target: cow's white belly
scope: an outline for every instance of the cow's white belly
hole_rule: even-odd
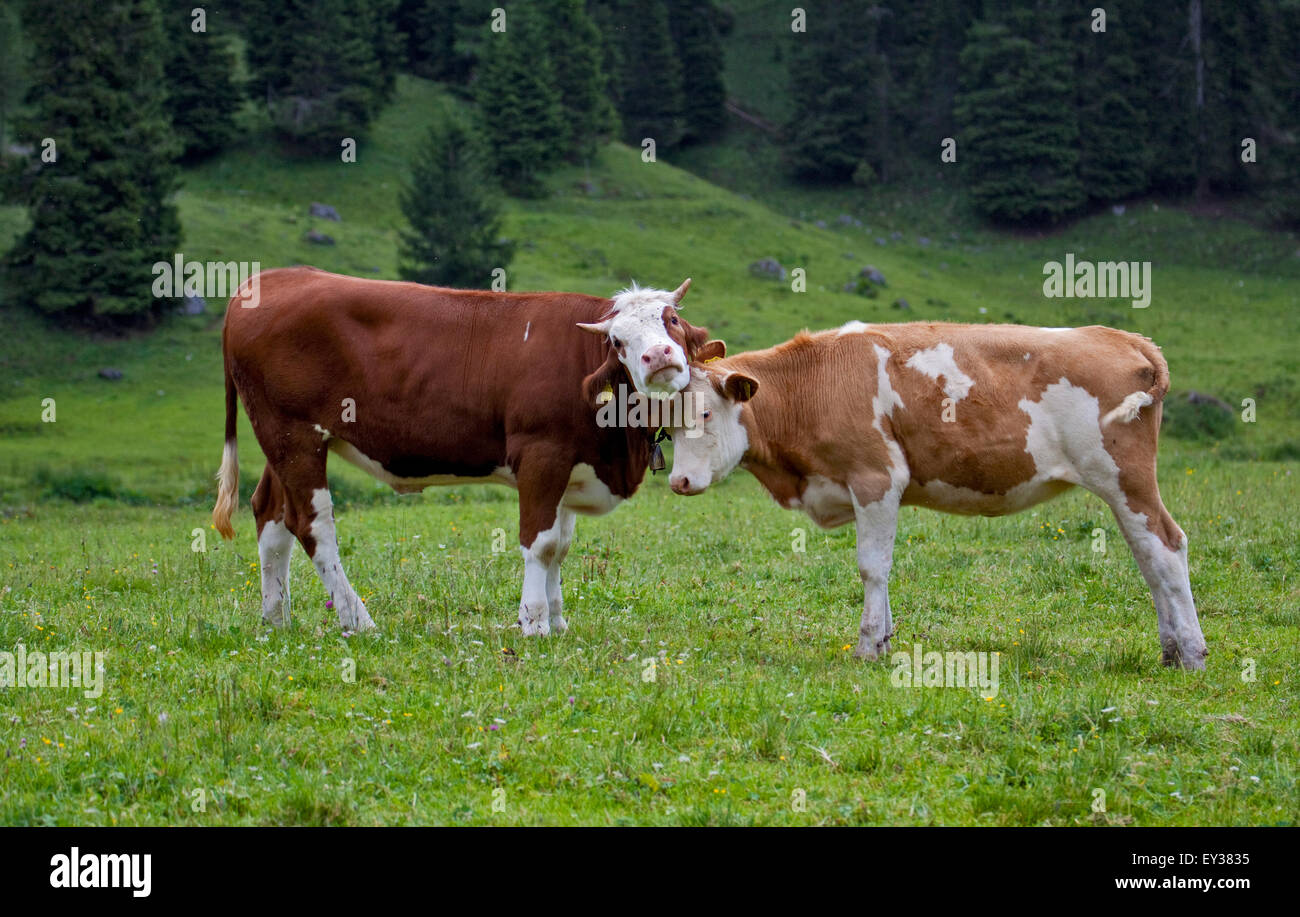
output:
[[[968,488],[955,486],[939,480],[932,480],[923,485],[911,483],[904,492],[903,504],[922,506],[952,514],[995,516],[1014,514],[1058,495],[1074,486],[1071,482],[1058,479],[1041,479],[1036,478],[1014,487],[1005,494],[979,492]]]
[[[403,494],[418,493],[428,487],[494,483],[516,488],[517,484],[513,472],[506,466],[499,467],[487,476],[436,475],[421,477],[400,477],[392,474],[379,463],[367,456],[350,443],[339,439],[331,439],[328,446],[335,454]]]

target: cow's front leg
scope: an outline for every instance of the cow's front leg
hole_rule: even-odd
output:
[[[862,505],[854,498],[858,566],[864,586],[864,606],[859,629],[860,636],[855,652],[856,657],[869,660],[877,660],[890,652],[893,627],[888,591],[888,581],[891,568],[901,488],[890,488],[881,499]]]
[[[518,621],[525,636],[544,636],[567,629],[560,605],[559,566],[567,551],[573,533],[575,520],[572,511],[561,506],[572,463],[544,448],[537,448],[521,459],[517,473],[520,497],[520,542],[524,565],[524,580]]]
[[[566,632],[568,628],[563,612],[561,566],[567,554],[575,528],[576,516],[573,511],[561,506],[557,511],[556,523],[558,530],[556,537],[557,545],[552,562],[547,570],[546,592],[550,632],[557,634]]]

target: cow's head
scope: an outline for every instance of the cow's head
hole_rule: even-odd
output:
[[[598,323],[578,323],[583,330],[606,337],[611,350],[605,365],[585,381],[586,394],[611,382],[622,364],[636,389],[646,395],[675,394],[690,381],[689,364],[708,340],[708,330],[694,327],[678,316],[677,307],[692,282],[688,278],[674,292],[633,287],[614,295],[610,313]]]
[[[694,412],[691,426],[674,427],[668,430],[673,442],[673,463],[670,479],[671,490],[681,495],[697,495],[732,472],[743,459],[749,444],[748,434],[741,421],[742,405],[758,391],[758,382],[745,374],[720,367],[692,366],[690,381],[682,393],[687,410]]]

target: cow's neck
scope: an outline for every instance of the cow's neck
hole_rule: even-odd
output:
[[[743,372],[759,382],[753,399],[745,404],[741,413],[741,421],[747,433],[748,447],[740,465],[753,474],[781,505],[789,507],[799,498],[806,484],[808,469],[796,446],[805,439],[799,432],[799,408],[813,392],[805,391],[810,383],[797,352],[770,350],[744,354],[727,362],[727,368]]]

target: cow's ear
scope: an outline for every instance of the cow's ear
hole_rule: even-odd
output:
[[[710,336],[707,329],[693,326],[689,323],[679,319],[684,330],[687,362],[698,362],[701,349],[708,343]]]
[[[758,389],[758,382],[751,377],[738,372],[731,372],[720,378],[711,376],[715,390],[724,397],[736,403],[741,403],[751,399]]]
[[[695,355],[695,362],[707,362],[716,359],[720,359],[726,357],[726,344],[721,340],[716,339],[709,340],[698,349]]]
[[[618,357],[617,353],[611,350],[603,364],[596,370],[584,378],[582,385],[582,397],[585,403],[598,407],[597,398],[608,387],[612,389],[617,382],[622,381],[625,377],[625,370]]]

